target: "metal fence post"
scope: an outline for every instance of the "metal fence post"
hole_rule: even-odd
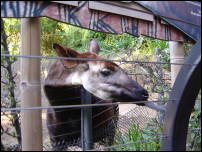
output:
[[[81,144],[83,151],[88,150],[93,148],[93,144],[92,129],[93,129],[92,126],[92,107],[83,107],[85,108],[81,108]],[[91,94],[88,92],[82,87],[81,88],[81,103],[84,104],[91,104],[92,102],[91,98],[92,98]]]

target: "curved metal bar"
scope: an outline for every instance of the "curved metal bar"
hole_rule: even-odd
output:
[[[178,100],[172,101],[168,103],[166,110],[166,114],[164,128],[163,135],[168,137],[162,140],[161,146],[161,150],[164,151],[185,151],[186,149],[186,141],[188,126],[190,115],[195,103],[198,94],[201,87],[201,37],[194,46],[190,53],[190,54],[185,61],[187,63],[191,63],[198,64],[195,66],[183,66],[180,71],[175,82],[170,96],[170,100],[175,99],[180,99]]]

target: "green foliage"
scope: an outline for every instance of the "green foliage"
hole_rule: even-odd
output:
[[[166,41],[158,40],[151,38],[143,36],[138,37],[138,38],[131,35],[125,33],[121,35],[117,35],[98,32],[93,31],[70,25],[63,23],[44,17],[40,18],[41,28],[41,39],[42,55],[48,55],[52,56],[56,55],[52,48],[52,43],[58,43],[80,51],[86,51],[88,44],[90,38],[96,38],[100,43],[102,50],[101,54],[110,54],[110,52],[119,53],[124,50],[129,50],[132,52],[138,51],[142,54],[155,54],[155,49],[159,47],[162,51],[162,58],[163,62],[169,62],[169,54],[163,50],[168,50],[168,42]],[[5,30],[8,34],[9,50],[13,53],[19,53],[20,45],[20,19],[4,19],[5,23]],[[192,45],[192,44],[184,44],[187,55]]]
[[[19,54],[20,50],[20,23],[20,19],[16,19],[6,18],[8,19],[3,19],[4,21],[4,29],[8,37],[7,40],[8,45],[10,53],[11,54]],[[1,53],[4,52],[2,45],[1,47]]]
[[[189,56],[188,55],[194,44],[184,43],[185,56]]]
[[[160,145],[159,134],[162,129],[161,128],[156,126],[155,123],[151,122],[153,123],[148,123],[148,125],[144,127],[146,128],[141,129],[137,124],[133,124],[129,129],[127,134],[125,135],[123,135],[119,132],[118,132],[113,145],[118,145],[130,143],[135,143],[133,144],[128,145],[124,146],[121,146],[117,148],[112,148],[113,151],[152,151],[156,151],[160,149]]]
[[[6,108],[15,108],[17,104],[17,98],[15,94],[15,90],[16,84],[15,77],[17,76],[16,71],[12,68],[12,64],[16,61],[16,57],[1,57],[1,73],[2,71],[3,75],[1,78],[1,84],[3,89],[1,101],[1,105]],[[5,24],[5,21],[2,20],[1,21],[1,53],[10,54],[19,54],[18,44],[19,34],[19,20],[12,20],[10,23],[7,19]],[[13,127],[14,125],[15,130],[11,132],[10,126],[9,129],[5,129],[2,125],[1,128],[2,134],[6,134],[13,137],[17,137],[18,144],[22,143],[21,142],[21,134],[19,118],[18,114],[14,112],[14,113],[9,114],[7,113],[3,114],[3,117],[7,117],[11,123]],[[8,32],[5,31],[7,30]]]
[[[191,114],[188,129],[189,127],[189,131],[187,139],[188,150],[197,151],[201,151],[201,99],[199,100],[197,100],[193,110]]]
[[[162,50],[166,49],[167,47],[168,49],[168,42],[160,40],[155,39],[153,38],[145,37],[141,37],[140,41],[140,45],[141,44],[139,49],[142,51],[140,52],[145,54],[150,53],[154,54],[155,53],[155,49],[158,48]]]
[[[56,42],[69,47],[80,51],[84,51],[87,49],[88,43],[90,38],[94,38],[98,40],[101,46],[102,50],[102,54],[108,54],[110,50],[111,52],[118,53],[123,50],[131,49],[131,51],[135,51],[140,50],[141,53],[146,54],[153,54],[155,50],[157,47],[163,50],[163,49],[167,48],[167,42],[153,39],[141,36],[138,38],[131,35],[125,33],[121,35],[117,35],[98,32],[93,31],[91,30],[83,29],[79,27],[69,25],[62,23],[46,18],[41,18],[42,34],[42,49],[45,54],[51,54],[52,50],[52,43]]]
[[[60,35],[56,33],[61,30],[60,26],[59,26],[57,21],[51,20],[47,18],[42,18],[40,19],[41,27],[41,41],[42,55],[52,55],[52,43],[59,43],[61,40],[62,39]]]
[[[101,46],[102,51],[100,55],[106,55],[112,53],[119,53],[128,49],[130,53],[139,51],[142,54],[155,54],[155,49],[159,47],[162,51],[162,56],[163,61],[169,61],[169,54],[163,51],[168,48],[168,42],[142,36],[138,37],[138,38],[131,35],[125,33],[121,35],[117,35],[98,32],[93,31],[70,25],[63,23],[44,17],[40,18],[41,28],[41,41],[42,55],[56,56],[56,55],[52,48],[52,43],[58,43],[80,51],[86,51],[88,46],[89,39],[94,38],[98,40]],[[5,30],[9,36],[8,41],[10,50],[15,53],[19,53],[20,45],[20,19],[5,19]],[[189,49],[189,44],[184,45]]]

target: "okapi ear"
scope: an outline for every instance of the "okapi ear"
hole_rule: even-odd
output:
[[[63,57],[76,57],[80,54],[78,52],[74,50],[58,44],[57,43],[53,43],[53,49],[55,49],[58,56]]]
[[[93,52],[97,54],[100,52],[100,47],[96,39],[90,39],[89,45],[88,48],[89,52]]]

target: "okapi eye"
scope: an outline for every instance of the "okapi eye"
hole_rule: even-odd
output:
[[[111,73],[112,72],[108,69],[103,69],[99,72],[104,76],[109,76]]]

